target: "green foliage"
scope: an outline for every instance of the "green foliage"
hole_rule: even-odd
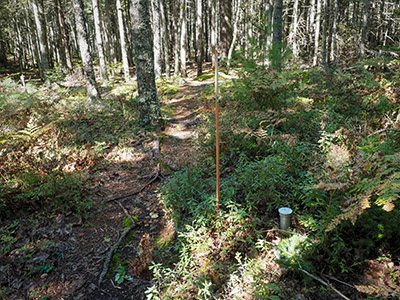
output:
[[[82,214],[86,213],[92,206],[92,201],[85,196],[83,182],[80,176],[76,174],[67,174],[56,172],[47,175],[43,175],[31,172],[20,174],[19,178],[15,177],[10,183],[6,184],[0,182],[1,191],[0,198],[0,204],[3,208],[0,218],[3,218],[18,210],[33,211],[39,208],[49,211],[54,215],[61,212],[72,211]]]

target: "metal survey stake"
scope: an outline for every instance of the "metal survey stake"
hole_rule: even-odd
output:
[[[219,210],[219,197],[220,175],[220,169],[219,171],[220,165],[219,167],[220,161],[220,155],[219,150],[220,142],[219,117],[219,113],[218,84],[218,55],[216,50],[215,53],[215,95],[216,101],[215,105],[216,123],[216,215],[218,220]]]

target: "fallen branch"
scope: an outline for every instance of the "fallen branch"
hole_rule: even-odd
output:
[[[307,275],[312,278],[318,281],[324,285],[330,288],[344,299],[349,300],[351,300],[350,299],[340,292],[340,291],[333,287],[333,286],[322,279],[310,273],[302,268],[300,264],[299,265],[299,270]]]
[[[116,244],[109,250],[103,269],[101,273],[98,281],[98,285],[100,285],[107,273],[109,269],[110,264],[115,250],[120,246],[127,235],[128,235],[130,231],[134,229],[136,225],[134,222],[130,227],[125,230]]]
[[[136,227],[136,223],[125,207],[119,201],[115,200],[117,203],[121,208],[125,214],[131,221],[132,223],[130,227],[125,230],[117,242],[109,251],[102,271],[99,278],[98,284],[99,286],[108,272],[109,268],[114,252],[122,243],[125,238],[129,233],[132,230]]]
[[[325,275],[320,274],[324,277],[327,277],[331,279],[332,280],[337,281],[337,282],[352,288],[355,289],[357,289],[352,285],[347,283],[336,278],[332,276],[327,275],[323,274]]]

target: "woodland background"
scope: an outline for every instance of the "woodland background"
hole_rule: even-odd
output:
[[[400,187],[400,1],[376,0],[218,0],[1,0],[0,7],[0,295],[3,299],[109,299],[367,299],[398,299],[400,295],[400,212],[398,206]],[[221,208],[217,218],[215,192],[215,123],[213,73],[216,64],[215,51],[219,56],[221,123]],[[290,231],[279,230],[277,208],[288,205],[295,212]],[[111,260],[106,276],[97,282],[109,249]],[[121,200],[124,214],[111,206]],[[145,185],[139,180],[151,177]],[[118,235],[126,238],[119,244]]]

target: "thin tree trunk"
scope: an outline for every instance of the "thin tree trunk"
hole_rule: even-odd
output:
[[[210,54],[212,58],[212,64],[214,68],[215,66],[215,62],[214,53],[215,49],[216,51],[218,35],[217,37],[218,20],[218,16],[217,9],[219,0],[209,0],[209,6],[211,6],[211,11],[210,22],[211,20],[210,44],[211,48],[210,49]]]
[[[160,113],[160,108],[155,81],[154,66],[154,58],[150,20],[148,5],[148,0],[133,0],[130,8],[133,28],[132,32],[133,34],[134,52],[136,67],[138,89],[140,108],[140,124],[144,127],[149,126],[158,127],[159,125]]]
[[[94,72],[93,65],[92,55],[89,48],[88,36],[86,28],[86,22],[84,12],[83,4],[82,0],[72,0],[73,4],[75,20],[80,53],[81,55],[85,76],[86,80],[86,84],[88,96],[91,101],[97,100],[100,98]]]
[[[98,1],[99,0],[92,0],[93,11],[93,15],[95,28],[96,41],[99,60],[100,67],[100,71],[103,82],[107,82],[108,80],[107,70],[106,66],[106,62],[104,52],[102,33],[101,26],[101,18],[99,10]]]
[[[265,42],[265,53],[266,53],[264,61],[265,65],[268,66],[271,64],[269,54],[267,54],[271,51],[272,47],[272,41],[273,35],[272,37],[273,27],[273,0],[267,0],[265,9],[266,19],[266,30],[265,35],[266,33]]]
[[[370,0],[364,0],[363,3],[362,23],[361,33],[360,46],[360,59],[363,59],[365,56],[366,45],[367,31],[367,26],[369,11],[370,4]]]
[[[200,76],[202,73],[203,53],[203,35],[202,18],[203,14],[202,13],[203,9],[203,5],[202,0],[197,0],[196,3],[196,28],[197,26],[196,33],[196,39],[197,43],[196,44],[197,48],[197,52],[196,56],[197,60],[197,76]]]
[[[156,79],[160,78],[161,76],[161,35],[160,30],[161,26],[160,19],[160,0],[151,0],[152,8],[153,24],[152,29],[153,27],[153,36],[154,42],[153,40],[154,48],[154,61],[155,75]]]
[[[271,59],[271,63],[272,67],[278,70],[281,70],[282,66],[282,59],[281,55],[282,43],[282,19],[283,1],[281,0],[274,0],[274,6],[273,29],[273,42]]]
[[[316,15],[315,28],[314,45],[314,49],[313,66],[316,66],[318,62],[319,50],[319,36],[320,32],[321,16],[321,1],[323,0],[317,0],[317,8]]]
[[[294,61],[297,60],[298,56],[298,48],[297,39],[298,21],[298,7],[299,1],[297,0],[295,0],[293,8],[293,26],[291,34],[291,38],[293,53],[293,59]]]
[[[167,6],[167,2],[163,2],[166,0],[161,0],[160,3],[161,28],[163,43],[162,41],[163,49],[164,61],[166,78],[169,79],[170,75],[170,64],[169,39],[168,20],[166,12],[168,11]]]
[[[186,16],[186,7],[187,3],[186,0],[181,0],[180,13],[181,28],[180,33],[180,72],[181,76],[185,77],[187,75],[186,66],[186,59],[187,41],[187,37]]]
[[[38,39],[40,52],[40,58],[42,70],[43,75],[42,78],[45,82],[46,86],[49,88],[51,85],[50,81],[47,75],[47,73],[49,70],[48,58],[47,53],[47,48],[45,44],[46,42],[46,38],[44,30],[42,24],[42,22],[40,14],[41,12],[38,7],[37,0],[32,0],[31,3],[34,15],[34,19],[35,21]]]
[[[238,33],[238,29],[239,27],[238,25],[241,18],[241,0],[238,0],[237,2],[234,20],[233,33],[232,43],[231,43],[228,54],[227,62],[227,66],[228,72],[229,72],[231,57],[232,59],[232,54],[234,49]]]
[[[337,28],[338,8],[338,0],[333,0],[333,15],[332,34],[332,44],[333,42],[332,51],[332,58],[333,68],[335,69],[337,65],[338,50],[337,47]]]
[[[123,18],[123,13],[121,4],[121,0],[116,0],[116,6],[118,18],[118,23],[120,39],[121,51],[122,57],[122,61],[124,73],[125,81],[129,81],[129,64],[128,60],[126,44],[125,35],[125,30]]]
[[[171,3],[173,9],[172,14],[173,27],[174,37],[174,76],[178,76],[179,72],[179,64],[180,60],[179,56],[180,50],[180,36],[179,15],[179,4],[180,2],[176,3]]]

